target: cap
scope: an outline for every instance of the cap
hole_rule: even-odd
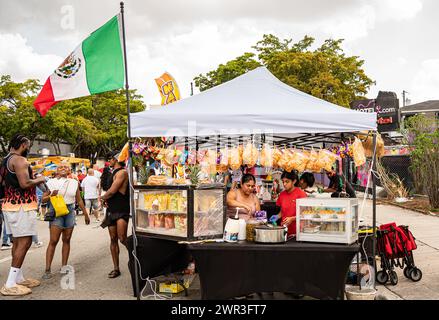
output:
[[[107,155],[107,160],[109,160],[116,159],[117,160],[119,156],[119,152],[117,151],[111,151],[113,152],[109,152]]]

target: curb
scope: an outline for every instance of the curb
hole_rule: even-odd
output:
[[[377,286],[377,295],[375,300],[404,300],[404,299],[394,293],[389,289],[385,286],[379,285],[381,286]]]
[[[413,211],[424,214],[425,215],[429,215],[437,217],[439,217],[439,214],[435,214],[430,212],[431,211],[424,211],[419,209],[413,208],[409,208],[399,204],[384,200],[380,199],[377,199],[377,205],[383,204],[398,207],[407,210]]]

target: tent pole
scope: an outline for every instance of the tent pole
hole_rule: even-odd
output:
[[[128,71],[127,65],[126,42],[125,32],[124,17],[124,2],[120,2],[120,6],[122,22],[123,43],[123,47],[125,70],[125,83],[127,107],[128,130],[129,148],[128,156],[129,172],[129,177],[130,207],[130,211],[132,219],[132,224],[133,254],[137,259],[137,244],[135,232],[136,220],[134,209],[134,202],[133,177],[132,149],[131,136],[130,113],[129,94]],[[139,285],[139,276],[137,262],[135,258],[134,260],[135,284],[135,288],[137,300],[140,300]]]
[[[373,239],[372,253],[373,259],[373,269],[376,273],[376,261],[375,257],[376,253],[375,251],[376,245],[376,178],[375,174],[377,166],[376,161],[377,160],[376,153],[377,131],[373,131],[373,151],[374,149],[373,155],[372,178],[372,182],[373,204]],[[376,289],[375,282],[374,280],[374,289]],[[375,273],[371,276],[375,277]],[[366,192],[368,192],[367,189]]]

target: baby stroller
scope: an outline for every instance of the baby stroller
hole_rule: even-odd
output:
[[[413,252],[417,247],[415,239],[407,226],[398,226],[394,223],[381,225],[377,233],[377,250],[381,260],[381,271],[377,272],[376,277],[377,283],[384,284],[390,279],[391,285],[396,285],[398,282],[398,278],[396,272],[394,271],[394,267],[404,268],[404,276],[416,282],[421,280],[422,276],[421,270],[416,267],[414,261]]]

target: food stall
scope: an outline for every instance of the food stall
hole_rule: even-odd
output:
[[[171,179],[184,179],[175,166],[188,165],[190,169],[196,168],[201,171],[200,179],[208,185],[214,183],[215,173],[224,172],[224,167],[236,170],[242,166],[253,167],[257,166],[290,170],[315,172],[331,166],[335,159],[328,149],[332,145],[341,143],[346,136],[354,137],[353,133],[368,130],[376,132],[376,114],[363,113],[343,108],[299,91],[281,82],[265,68],[261,67],[221,85],[189,98],[181,100],[163,108],[130,114],[131,124],[131,136],[137,139],[145,138],[139,149],[145,150],[172,167]],[[160,210],[160,200],[145,198],[150,191],[158,192],[149,186],[139,185],[133,181],[133,195],[132,212],[134,229],[133,236],[139,236],[144,232],[157,235],[156,227],[167,229],[162,217],[152,217],[154,211],[165,214],[168,209]],[[336,279],[341,279],[358,247],[301,243],[293,242],[277,245],[279,250],[291,252],[300,251],[320,252],[343,251],[343,260],[333,272]],[[254,252],[251,261],[263,262],[260,257],[264,244],[249,246],[245,249],[245,244],[217,244],[207,243],[202,245],[190,244],[188,249],[193,250],[198,267],[197,258],[202,260],[203,250],[247,250]],[[343,217],[340,209],[340,219],[345,219],[343,225],[345,238],[339,239],[339,243],[350,244],[355,240],[353,234],[346,231],[358,228],[358,214],[354,202],[345,202],[336,206],[347,210]],[[194,229],[196,210],[187,208],[194,205],[194,199],[188,201],[185,213],[190,227]],[[158,147],[147,142],[154,137],[171,137],[172,143]],[[200,277],[202,290],[207,291],[209,280],[206,274],[210,271],[202,266],[203,273]],[[320,297],[340,298],[340,283],[338,283],[336,293],[315,294]],[[189,182],[186,196],[188,200],[190,190],[196,191],[198,184],[193,185]],[[199,239],[185,229],[184,236],[187,240]],[[224,194],[218,192],[212,202],[224,199]],[[132,141],[131,157],[135,156],[136,142]],[[295,286],[292,282],[282,287],[286,290]],[[318,199],[325,207],[330,199]],[[172,188],[163,186],[170,197]],[[244,259],[242,255],[231,254],[237,259]],[[268,185],[266,175],[260,180]],[[247,290],[255,290],[253,286],[248,286]],[[183,212],[170,210],[177,215]],[[173,224],[169,216],[169,227]],[[221,258],[213,252],[214,257]],[[175,230],[171,235],[176,236]]]
[[[61,162],[68,162],[71,166],[74,173],[78,169],[88,168],[92,165],[89,159],[79,158],[74,157],[54,156],[44,156],[46,157],[33,158],[29,158],[27,162],[30,162],[33,169],[37,170],[41,170],[43,175],[47,176],[51,176],[52,173],[56,172],[56,168],[58,167]]]

